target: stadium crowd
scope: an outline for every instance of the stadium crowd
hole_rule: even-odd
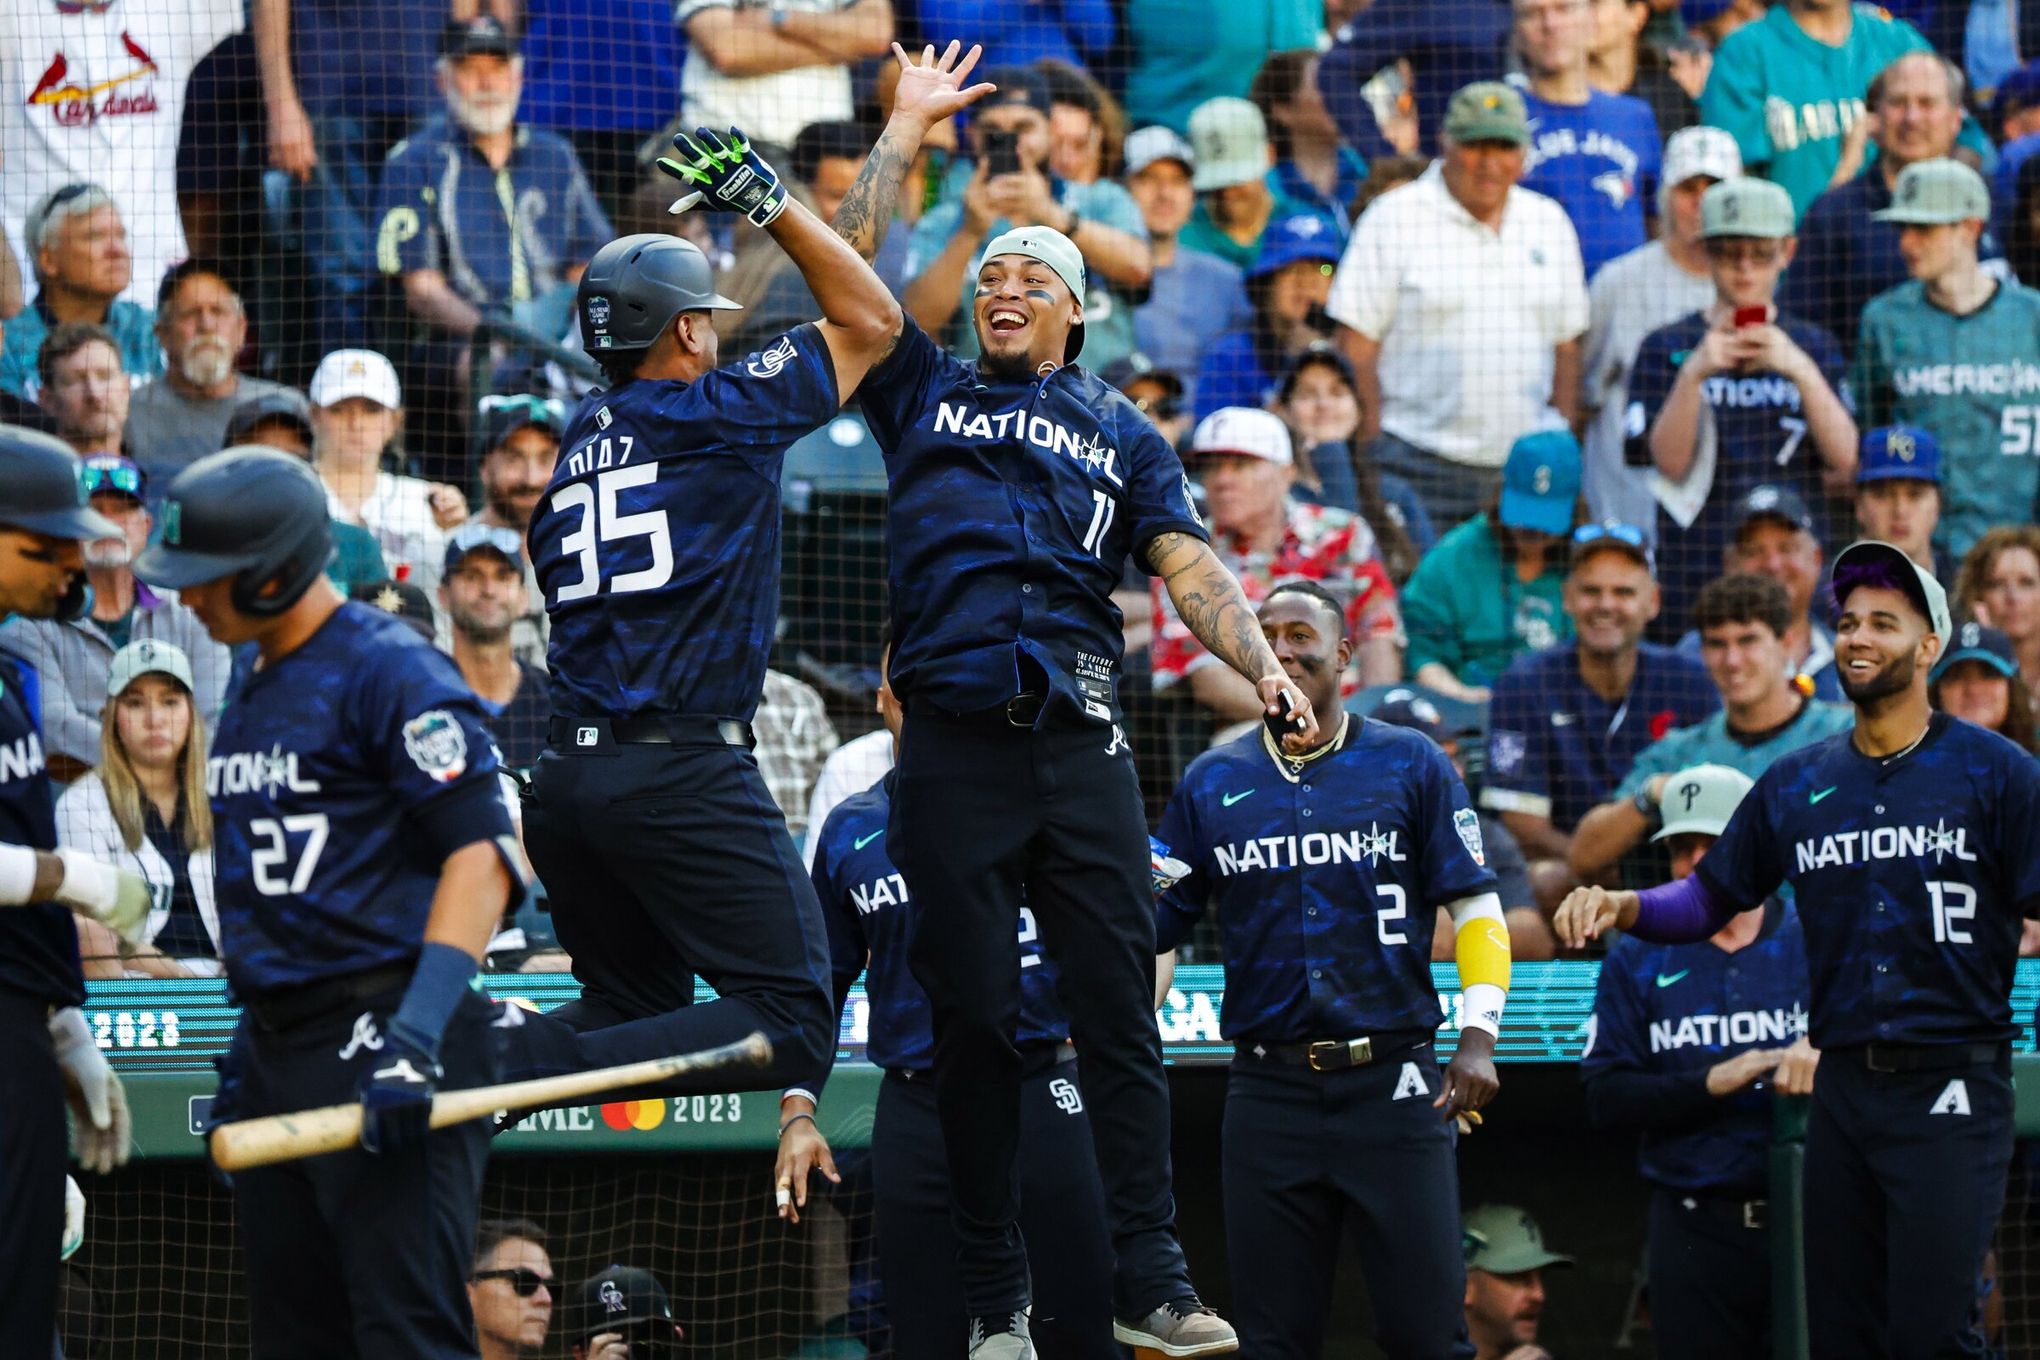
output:
[[[1298,578],[1332,593],[1354,646],[1342,697],[1445,744],[1476,796],[1516,960],[1559,957],[1551,913],[1582,883],[1640,887],[1668,877],[1666,787],[1695,765],[1759,774],[1784,753],[1845,728],[1827,564],[1854,537],[1890,541],[1947,586],[1959,631],[1932,674],[1934,705],[2040,751],[2040,32],[2010,0],[1911,0],[1882,11],[1837,0],[1129,0],[684,0],[675,8],[593,0],[276,0],[12,4],[0,152],[0,420],[47,430],[73,448],[93,505],[125,534],[86,546],[92,608],[76,622],[11,620],[0,643],[37,672],[64,843],[138,862],[161,904],[140,952],[81,924],[90,977],[219,975],[204,766],[207,733],[253,660],[212,642],[189,609],[134,577],[170,478],[215,449],[260,443],[308,460],[328,492],[342,591],[402,616],[449,654],[487,709],[507,767],[528,770],[547,742],[546,615],[525,543],[574,405],[596,385],[571,302],[589,257],[626,230],[684,235],[717,262],[725,354],[759,348],[818,311],[805,282],[760,230],[665,208],[673,187],[650,167],[675,128],[738,126],[825,222],[838,211],[890,109],[890,43],[980,41],[995,92],[921,149],[876,269],[916,325],[966,359],[976,352],[968,299],[984,244],[1013,226],[1050,226],[1078,244],[1088,268],[1082,362],[1130,397],[1181,453],[1218,551],[1255,603]],[[881,452],[855,405],[787,453],[784,617],[756,724],[756,758],[797,842],[892,766],[877,710],[884,583]],[[1127,729],[1156,816],[1194,756],[1260,719],[1256,690],[1202,649],[1162,588],[1129,565],[1122,588]],[[474,1291],[504,1313],[506,1356],[551,1273],[536,1225],[499,1225]],[[493,966],[564,970],[540,900],[501,923]],[[1492,1249],[1533,1277],[1553,1256],[1527,1218]],[[1530,1328],[1475,1320],[1483,1360],[1535,1340]],[[1208,925],[1185,957],[1218,958]]]

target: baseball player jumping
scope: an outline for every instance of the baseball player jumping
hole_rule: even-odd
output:
[[[1783,756],[1763,774],[1691,877],[1639,893],[1582,887],[1565,900],[1553,926],[1573,948],[1614,927],[1660,942],[1700,941],[1787,881],[1794,887],[1810,974],[1810,1039],[1823,1054],[1807,1139],[1805,1194],[1806,1281],[1812,1354],[1836,1359],[1986,1354],[1977,1319],[1981,1265],[2003,1202],[2014,1133],[2009,1044],[2016,1031],[2008,1002],[2023,917],[2040,909],[2040,860],[2031,843],[2040,808],[2040,767],[2007,739],[1929,708],[1927,674],[1952,632],[1944,589],[1891,544],[1862,540],[1837,557],[1832,584],[1841,609],[1836,645],[1844,692],[1856,708],[1856,728]]]

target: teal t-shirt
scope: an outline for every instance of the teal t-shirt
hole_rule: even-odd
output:
[[[30,399],[39,385],[36,360],[52,325],[39,304],[26,307],[5,323],[4,343],[0,343],[0,389]],[[117,298],[109,307],[104,327],[112,334],[120,351],[122,367],[132,383],[139,384],[163,373],[163,356],[155,331],[155,312],[132,302]]]
[[[1927,299],[1923,283],[1913,280],[1882,293],[1865,308],[1860,328],[1854,388],[1862,430],[1903,423],[1933,432],[1942,447],[1942,507],[1933,542],[1938,562],[1957,563],[1983,532],[1996,524],[2032,521],[2040,488],[2040,291],[2005,281],[1981,308],[1958,318]]]
[[[1324,5],[1319,0],[1130,0],[1125,7],[1126,41],[1135,58],[1127,76],[1125,104],[1130,127],[1159,123],[1185,133],[1190,113],[1205,100],[1220,96],[1246,97],[1253,78],[1271,52],[1318,48],[1323,31]]]
[[[1726,711],[1720,711],[1696,724],[1673,731],[1641,751],[1610,801],[1632,799],[1650,778],[1706,763],[1725,765],[1755,779],[1782,755],[1854,727],[1854,711],[1851,705],[1808,700],[1794,720],[1756,744],[1746,744],[1728,732]]]
[[[1427,552],[1405,586],[1401,601],[1407,643],[1405,672],[1414,677],[1422,664],[1441,663],[1464,685],[1491,686],[1517,656],[1564,642],[1574,635],[1570,619],[1562,607],[1563,569],[1553,568],[1526,584],[1504,560],[1486,514],[1479,515],[1450,530]]]

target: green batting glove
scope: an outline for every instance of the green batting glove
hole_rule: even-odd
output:
[[[770,224],[786,206],[787,194],[775,171],[753,151],[741,130],[732,127],[726,137],[701,126],[691,135],[677,132],[672,140],[679,158],[661,157],[658,167],[683,182],[690,190],[670,206],[669,212],[677,214],[705,201],[714,210],[740,213],[760,229]]]

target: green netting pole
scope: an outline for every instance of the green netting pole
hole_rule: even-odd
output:
[[[1804,1279],[1803,1176],[1809,1101],[1804,1097],[1778,1098],[1774,1103],[1774,1132],[1770,1160],[1770,1194],[1768,1210],[1772,1266],[1773,1347],[1775,1360],[1806,1360],[1810,1353]]]

